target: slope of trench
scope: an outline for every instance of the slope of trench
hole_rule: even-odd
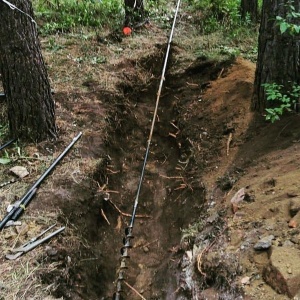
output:
[[[193,159],[193,150],[188,137],[182,135],[180,126],[179,113],[189,99],[199,97],[204,86],[220,72],[223,67],[212,62],[199,62],[187,70],[182,71],[179,75],[168,74],[163,90],[144,179],[139,200],[139,204],[133,232],[135,236],[127,265],[126,280],[123,284],[125,299],[141,299],[133,289],[142,293],[146,299],[173,299],[178,290],[178,282],[179,270],[177,270],[175,257],[180,247],[181,230],[199,219],[205,199],[205,189],[201,180],[201,170]],[[123,82],[122,86],[123,96],[110,101],[111,109],[107,121],[109,126],[103,158],[100,162],[94,176],[99,186],[97,195],[90,194],[89,216],[85,215],[85,223],[81,225],[81,231],[96,256],[101,258],[96,261],[86,261],[75,272],[81,273],[81,282],[86,281],[86,287],[80,294],[85,299],[111,299],[116,287],[117,271],[120,265],[120,252],[125,229],[129,224],[143,162],[155,104],[159,75],[152,83],[146,86]],[[161,61],[157,62],[157,58],[154,58],[146,64],[161,65]],[[70,222],[78,222],[75,216]],[[103,215],[99,219],[99,209]],[[192,86],[186,82],[193,82]]]
[[[156,274],[168,260],[172,253],[171,249],[180,243],[180,229],[185,227],[196,218],[200,211],[203,200],[203,188],[200,180],[191,181],[191,170],[188,166],[188,154],[180,143],[185,143],[175,138],[177,130],[175,113],[176,101],[173,92],[169,92],[162,98],[146,171],[139,200],[138,217],[135,222],[133,248],[130,252],[131,257],[128,261],[127,282],[137,290],[142,292],[146,298],[155,297],[164,298],[164,286],[174,284],[174,291],[176,287],[176,282],[171,282],[177,278],[170,278],[170,284],[165,276],[160,278],[157,283],[153,282]],[[154,86],[131,99],[128,94],[128,102],[116,113],[115,118],[122,118],[121,124],[116,130],[108,149],[111,160],[109,168],[114,170],[115,174],[108,177],[108,188],[118,193],[110,193],[110,200],[119,207],[122,211],[131,213],[142,165],[153,112],[155,96],[155,88]],[[125,227],[128,226],[129,218],[113,215],[112,216],[107,202],[103,209],[109,220],[113,221],[112,227],[116,228],[114,235],[118,237],[114,245],[114,249],[120,250]],[[126,299],[135,299],[135,294],[125,288]],[[108,268],[118,267],[118,258],[113,265]],[[110,237],[107,241],[107,247],[112,247]]]

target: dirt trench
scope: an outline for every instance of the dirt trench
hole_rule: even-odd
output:
[[[193,147],[187,135],[182,133],[183,106],[191,99],[198,99],[210,80],[215,79],[229,61],[218,64],[200,59],[187,69],[173,74],[169,72],[164,85],[141,193],[133,232],[135,236],[127,265],[126,279],[123,285],[125,299],[141,299],[133,289],[140,292],[146,299],[173,299],[178,291],[179,270],[176,266],[180,259],[180,241],[183,229],[200,218],[205,200],[205,187],[201,179],[202,168],[195,161]],[[64,214],[73,225],[80,230],[82,237],[86,240],[80,251],[81,260],[74,269],[74,286],[79,286],[74,291],[83,299],[111,299],[116,287],[117,271],[120,265],[120,251],[126,228],[129,224],[142,167],[153,114],[163,58],[162,51],[140,60],[139,70],[151,70],[152,79],[145,84],[134,68],[134,62],[126,61],[127,69],[120,76],[119,95],[109,96],[106,102],[106,115],[107,132],[104,143],[95,155],[99,161],[93,177],[95,183],[92,187],[88,184],[75,192],[77,198],[82,199],[75,205],[66,205],[63,209]],[[67,296],[65,292],[59,291],[56,296]],[[168,65],[174,64],[175,60],[172,55]],[[91,149],[95,149],[95,145],[91,144]],[[89,259],[92,255],[96,259]]]

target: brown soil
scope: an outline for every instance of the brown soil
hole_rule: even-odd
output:
[[[255,252],[252,247],[260,237],[268,233],[274,235],[276,244],[292,240],[299,249],[299,228],[288,228],[289,214],[289,195],[298,195],[298,144],[300,135],[297,123],[299,115],[287,116],[275,124],[266,123],[263,117],[250,112],[250,107],[255,65],[242,58],[222,60],[198,59],[193,55],[197,41],[175,38],[170,59],[139,202],[130,257],[127,263],[126,280],[123,284],[125,299],[141,299],[137,291],[146,299],[267,299],[288,299],[283,295],[279,295],[262,280],[262,268],[268,261],[267,253]],[[48,40],[42,41],[55,95],[59,140],[35,145],[21,145],[27,152],[21,159],[13,146],[6,151],[15,158],[13,164],[26,166],[30,173],[25,179],[1,189],[0,194],[2,216],[6,206],[17,196],[21,196],[79,131],[83,132],[82,138],[45,181],[23,217],[21,227],[4,229],[1,237],[3,253],[31,238],[54,221],[66,226],[65,232],[45,245],[34,250],[13,262],[1,258],[0,296],[4,299],[110,299],[116,289],[117,272],[120,265],[120,250],[125,232],[130,220],[149,133],[166,45],[166,37],[159,28],[153,27],[150,32],[144,31],[120,41],[113,40],[112,36],[100,37],[93,36],[86,40],[75,37],[54,37],[59,49],[50,48]],[[246,190],[248,201],[243,201],[234,215],[229,199],[243,186]],[[11,178],[8,169],[13,165],[2,166],[1,182]],[[247,276],[251,279],[248,285],[243,285],[241,280]],[[184,32],[180,26],[178,36]],[[100,57],[101,64],[94,61]]]

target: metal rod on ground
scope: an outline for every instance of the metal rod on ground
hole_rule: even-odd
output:
[[[15,139],[13,139],[11,140],[4,144],[5,145],[0,146],[0,151],[5,148],[17,140]]]
[[[13,207],[5,216],[0,223],[0,230],[2,230],[9,221],[13,219],[12,218],[15,213],[17,209],[17,207]],[[29,193],[25,199],[26,202],[29,203],[31,199],[32,199],[35,194],[37,189],[33,189],[30,194]]]
[[[68,152],[78,140],[81,137],[82,133],[81,131],[76,137],[74,137],[72,141],[65,149],[55,160],[51,165],[40,177],[32,186],[28,191],[23,197],[20,201],[25,200],[31,192],[39,186],[42,182],[51,172],[59,162]],[[12,217],[12,220],[17,220],[24,210],[24,207],[21,207],[21,205]]]
[[[51,172],[59,162],[67,153],[73,146],[78,140],[81,137],[82,133],[80,132],[65,149],[55,160],[50,166],[40,177],[31,187],[26,193],[19,201],[19,204],[12,209],[13,210],[8,213],[0,223],[0,230],[4,228],[5,224],[10,220],[17,220],[19,217],[23,212],[35,193],[36,190],[42,182]]]
[[[113,297],[113,300],[121,300],[122,298],[121,294],[123,290],[122,289],[122,283],[125,279],[125,269],[127,269],[126,260],[129,258],[128,251],[131,247],[131,241],[133,238],[132,232],[137,210],[141,188],[144,176],[151,144],[154,128],[157,116],[158,108],[160,99],[167,66],[171,44],[174,32],[177,16],[181,0],[178,0],[174,16],[173,23],[168,42],[164,63],[162,71],[161,78],[157,94],[156,103],[154,112],[149,136],[141,173],[139,180],[137,191],[133,208],[133,211],[129,227],[125,229],[125,236],[123,240],[123,245],[124,245],[121,249],[121,262],[119,271],[119,275],[117,281],[117,290]]]

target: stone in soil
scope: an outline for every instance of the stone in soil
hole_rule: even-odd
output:
[[[270,260],[268,265],[264,268],[263,275],[264,280],[275,290],[279,293],[287,295],[290,297],[295,297],[300,291],[300,250],[294,248],[288,247],[273,247],[270,256]]]
[[[268,236],[264,237],[257,242],[254,246],[254,249],[257,250],[265,250],[271,247],[272,243],[272,241],[274,238],[273,234]]]

